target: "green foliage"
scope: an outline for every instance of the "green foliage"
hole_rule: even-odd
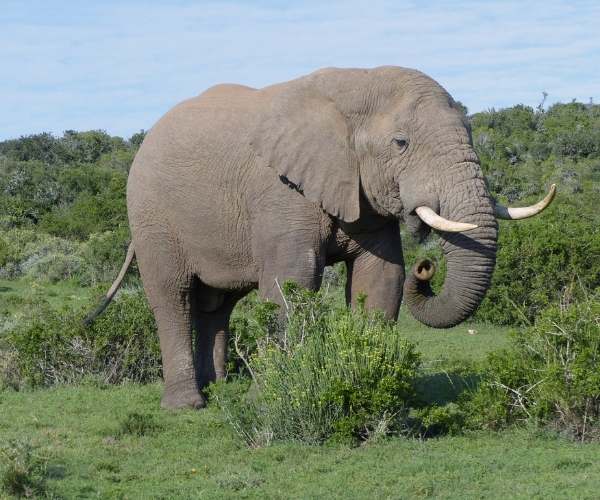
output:
[[[161,428],[152,414],[144,414],[136,412],[132,412],[127,414],[125,418],[120,423],[118,434],[120,436],[131,435],[139,437],[152,434],[160,430]]]
[[[80,132],[70,130],[65,132],[60,139],[48,133],[35,134],[17,139],[0,142],[0,157],[18,161],[39,161],[45,164],[61,164],[77,162],[82,163],[92,163],[98,160],[102,154],[133,147],[137,150],[138,144],[128,144],[119,137],[112,137],[105,132],[100,130]]]
[[[101,283],[112,282],[121,266],[125,256],[130,238],[129,231],[125,228],[117,230],[91,234],[87,241],[80,245],[78,254],[82,260],[82,270],[78,276],[79,282],[83,285],[96,285]]]
[[[421,438],[426,438],[444,435],[460,435],[463,431],[465,414],[463,410],[455,403],[450,403],[442,406],[435,405],[425,406],[416,410],[413,417],[415,424],[414,429],[412,433],[417,435]]]
[[[28,441],[24,440],[11,440],[0,446],[0,491],[12,496],[21,497],[36,497],[45,496],[46,490],[47,460],[40,455],[38,450]]]
[[[17,354],[14,350],[6,349],[0,345],[0,392],[7,389],[16,390],[20,388],[22,382],[18,362]]]
[[[114,173],[103,190],[96,194],[92,194],[88,192],[83,192],[76,197],[72,204],[64,207],[58,207],[41,218],[39,225],[42,230],[54,235],[82,240],[92,233],[103,232],[117,229],[127,224],[125,200],[126,178],[124,174]]]
[[[316,444],[327,440],[357,441],[366,439],[374,434],[401,430],[406,421],[410,405],[415,395],[413,383],[419,364],[419,356],[412,345],[400,336],[395,326],[378,315],[350,311],[343,307],[333,307],[324,294],[305,291],[287,283],[284,290],[287,306],[284,319],[278,319],[276,309],[258,308],[258,317],[246,325],[261,329],[261,335],[254,333],[246,335],[256,340],[258,347],[255,355],[246,361],[256,387],[244,399],[243,405],[248,408],[243,419],[230,414],[235,426],[252,445],[262,444],[272,439],[295,440]],[[216,393],[226,412],[229,404],[223,394]],[[249,421],[254,423],[251,429],[245,427]]]
[[[477,114],[471,117],[474,143],[491,191],[504,203],[527,204],[539,198],[548,184],[554,182],[558,187],[558,195],[551,208],[536,218],[526,221],[501,223],[496,267],[490,289],[477,314],[478,318],[495,324],[522,325],[531,323],[539,311],[566,295],[570,301],[579,299],[578,290],[584,289],[593,290],[600,287],[600,214],[596,207],[600,189],[600,106],[571,103],[554,105],[546,111],[520,106]]]
[[[6,228],[40,224],[45,230],[55,235],[82,239],[91,233],[105,231],[125,224],[125,185],[127,172],[138,146],[100,131],[80,132],[69,131],[61,138],[55,138],[47,133],[0,143],[0,225]]]
[[[142,128],[139,132],[135,133],[130,137],[128,141],[132,148],[136,150],[140,147],[146,135],[146,130],[145,132]]]
[[[24,277],[33,281],[56,283],[60,281],[73,279],[86,286],[113,281],[122,263],[130,236],[126,226],[117,230],[100,233],[92,233],[84,243],[65,238],[57,237],[33,229],[15,228],[0,233],[0,279],[10,279]]]
[[[478,113],[471,117],[474,144],[480,158],[491,192],[510,202],[541,194],[544,185],[551,181],[558,183],[561,197],[570,194],[579,194],[588,210],[593,209],[592,198],[598,194],[598,179],[594,179],[594,170],[600,158],[600,106],[572,103],[554,105],[545,112],[520,105],[515,107]]]
[[[277,304],[265,301],[261,301],[256,293],[250,293],[237,304],[230,320],[230,326],[228,368],[230,374],[237,374],[250,375],[248,360],[258,352],[259,343],[265,338],[265,332],[275,332],[278,326],[277,312],[278,308]]]
[[[557,104],[553,106],[544,114],[540,124],[540,131],[544,139],[550,144],[555,156],[582,157],[600,157],[600,105],[587,105],[575,102],[567,104]]]
[[[556,304],[563,298],[569,301],[582,299],[582,290],[594,290],[600,287],[600,226],[596,225],[590,217],[577,212],[571,204],[559,203],[539,217],[517,223],[509,221],[501,223],[496,264],[491,287],[477,313],[478,319],[504,325],[526,325],[532,323],[539,312],[550,304]]]
[[[546,111],[540,109],[536,110],[526,106],[520,105],[499,110],[492,110],[475,114],[471,118],[473,130],[474,142],[482,159],[494,161],[503,160],[513,165],[527,159],[544,160],[551,155],[558,157],[600,157],[600,105],[586,105],[576,102],[567,104],[555,104]]]
[[[30,317],[24,319],[7,332],[6,341],[9,350],[14,354],[21,384],[36,387],[79,382],[92,376],[104,383],[119,383],[123,381],[146,382],[155,380],[161,376],[160,353],[154,318],[142,290],[121,293],[111,307],[89,327],[82,325],[83,313],[91,309],[91,304],[87,304],[83,311],[55,310],[40,302]]]
[[[80,270],[82,263],[81,257],[77,255],[79,244],[66,239],[54,237],[31,229],[25,229],[13,228],[0,236],[0,277],[5,278],[13,278],[24,276],[35,278],[45,281],[55,282],[75,277]]]
[[[497,429],[516,422],[531,422],[551,426],[582,441],[600,437],[600,326],[600,295],[591,295],[585,299],[563,307],[552,305],[542,312],[533,326],[524,330],[515,338],[512,347],[490,354],[481,385],[467,405],[470,409],[471,421],[477,426]]]

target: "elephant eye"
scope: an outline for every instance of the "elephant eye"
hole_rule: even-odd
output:
[[[407,139],[403,137],[397,137],[393,139],[393,142],[402,154],[407,148],[409,143]]]

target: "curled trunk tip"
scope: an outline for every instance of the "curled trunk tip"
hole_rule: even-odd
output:
[[[446,264],[446,274],[442,288],[438,295],[431,289],[431,280],[435,274],[435,265],[427,259],[417,261],[408,275],[404,285],[404,301],[411,313],[418,321],[435,328],[450,328],[460,323],[473,314],[483,298],[489,286],[495,262],[497,228],[493,215],[489,213],[485,221],[472,236],[461,233],[440,233]]]
[[[417,280],[426,282],[431,280],[435,274],[436,270],[435,264],[431,260],[427,259],[419,259],[413,267],[413,274]]]

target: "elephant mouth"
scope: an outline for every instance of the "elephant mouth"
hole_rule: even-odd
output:
[[[413,239],[419,243],[423,243],[431,234],[431,227],[422,221],[415,213],[411,214],[401,214],[400,219],[405,225],[406,229]]]
[[[388,218],[394,218],[399,220],[403,220],[403,214],[404,210],[402,201],[399,195],[393,194],[385,194],[387,195],[369,197],[365,195],[364,198],[368,206],[381,216]]]
[[[394,203],[394,204],[389,211],[390,213],[390,217],[393,218],[397,219],[401,221],[405,218],[402,216],[403,212],[403,208],[402,204],[399,200]]]
[[[377,201],[379,206],[391,217],[400,218],[403,211],[403,203],[400,197],[400,193],[389,193],[382,199]]]

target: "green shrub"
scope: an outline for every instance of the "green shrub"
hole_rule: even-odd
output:
[[[60,140],[56,138],[51,134],[47,133],[34,134],[27,136],[23,136],[18,139],[7,140],[0,142],[0,155],[18,161],[24,161],[37,160],[49,164],[60,161],[63,152],[60,144]]]
[[[0,392],[5,389],[20,390],[22,382],[17,359],[17,353],[13,350],[3,349],[1,344],[0,347]]]
[[[49,133],[40,133],[0,142],[0,156],[19,161],[40,161],[47,165],[80,162],[90,163],[96,161],[102,154],[137,147],[134,143],[127,144],[121,137],[112,137],[102,130],[95,130],[80,132],[69,130],[64,132],[63,137],[55,137]]]
[[[497,429],[513,423],[528,422],[551,426],[564,433],[583,441],[600,438],[600,296],[592,295],[587,298],[564,307],[552,305],[540,314],[535,324],[514,337],[513,344],[510,348],[490,355],[478,389],[467,402],[470,425]]]
[[[56,236],[81,240],[88,238],[90,234],[114,230],[127,225],[126,205],[125,200],[126,177],[124,173],[113,171],[107,183],[102,186],[102,190],[97,193],[85,191],[79,193],[71,204],[57,207],[50,212],[41,217],[38,225],[44,231]]]
[[[82,311],[56,311],[43,304],[38,304],[31,317],[23,320],[6,334],[6,342],[15,355],[20,379],[24,385],[37,386],[79,382],[91,376],[99,379],[105,383],[118,383],[123,381],[146,382],[158,379],[161,374],[160,351],[154,318],[142,290],[136,290],[131,292],[123,291],[105,312],[89,328],[82,325],[83,316],[92,306],[88,304]]]
[[[27,269],[27,276],[33,279],[55,283],[73,278],[79,275],[82,270],[82,261],[80,257],[72,254],[57,253],[55,254],[49,254],[36,259],[35,263]]]
[[[367,439],[375,433],[401,430],[407,421],[409,408],[415,397],[414,380],[420,360],[412,345],[400,336],[397,327],[379,315],[332,306],[323,293],[312,293],[287,284],[284,288],[287,306],[285,318],[277,320],[277,311],[271,307],[258,309],[259,315],[247,323],[247,328],[259,330],[246,335],[257,342],[256,354],[246,361],[254,382],[254,389],[245,395],[242,405],[246,407],[242,416],[237,412],[228,413],[236,429],[251,444],[262,444],[272,439],[295,440],[317,444],[328,440],[357,441]],[[212,392],[226,412],[233,403],[231,398],[219,391],[218,387]]]
[[[427,438],[442,435],[456,435],[463,432],[465,414],[458,404],[452,402],[442,406],[439,406],[435,404],[417,409],[413,416],[413,425],[412,434],[416,435],[420,438]]]
[[[228,365],[228,374],[240,374],[244,376],[250,376],[248,361],[257,353],[259,344],[264,338],[266,332],[275,332],[277,328],[277,318],[276,313],[278,306],[273,303],[260,300],[257,292],[251,292],[236,305],[230,320],[230,327]]]
[[[579,213],[574,206],[563,202],[547,210],[539,217],[526,221],[513,222],[508,221],[501,224],[496,265],[490,288],[476,315],[477,319],[496,324],[513,325],[526,325],[532,323],[539,312],[551,304],[556,304],[563,298],[572,301],[582,299],[581,290],[594,290],[600,287],[600,226],[596,225],[590,215]]]
[[[50,235],[46,233],[23,228],[14,228],[0,233],[0,278],[13,279],[23,276],[38,281],[47,281],[53,283],[68,279],[77,279],[82,286],[94,286],[100,283],[111,282],[116,276],[125,256],[129,235],[128,228],[122,227],[114,231],[109,231],[90,235],[89,239],[83,243]]]
[[[120,423],[118,434],[120,436],[131,435],[140,437],[154,433],[161,429],[161,427],[156,421],[155,417],[150,414],[142,414],[135,412],[127,414],[125,418]]]
[[[128,229],[122,228],[121,230],[111,231],[100,233],[91,234],[88,240],[81,245],[78,254],[82,260],[82,266],[78,278],[80,283],[84,286],[94,286],[101,283],[112,282],[115,278],[123,262],[127,249],[128,242],[130,238]]]
[[[20,263],[28,258],[28,254],[27,249],[31,249],[32,245],[38,245],[43,235],[32,229],[26,228],[13,228],[0,232],[0,277],[4,279],[10,279],[18,277],[22,274]]]
[[[12,279],[23,276],[42,281],[55,282],[75,277],[81,272],[83,261],[79,254],[79,243],[65,239],[54,237],[47,234],[29,229],[14,228],[0,234],[0,277]]]
[[[125,172],[128,172],[137,151],[130,149],[125,150],[118,150],[103,154],[96,163],[100,166]]]
[[[0,482],[1,490],[8,495],[20,497],[35,497],[44,496],[46,492],[46,474],[47,460],[39,454],[39,452],[29,441],[23,440],[12,440],[0,446]]]

